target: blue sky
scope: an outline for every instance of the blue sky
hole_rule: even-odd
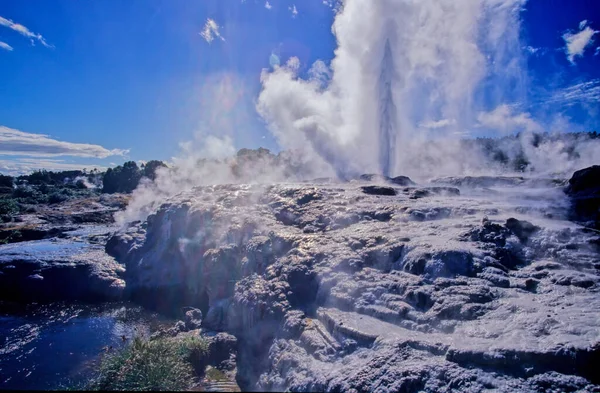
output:
[[[263,146],[278,151],[278,145],[255,110],[255,101],[261,89],[260,70],[270,67],[277,58],[282,65],[293,55],[300,60],[300,75],[306,74],[311,64],[319,59],[330,62],[337,44],[330,28],[336,13],[327,0],[169,0],[89,0],[2,0],[0,7],[0,128],[0,169],[3,173],[44,167],[59,169],[92,165],[109,166],[128,160],[170,159],[180,153],[180,143],[210,134],[230,136],[235,148]],[[530,87],[526,110],[538,118],[560,111],[569,119],[574,131],[598,129],[600,85],[600,3],[595,0],[529,0],[522,15],[522,41],[527,52],[527,67]],[[571,49],[576,54],[569,57],[565,34],[572,39]]]

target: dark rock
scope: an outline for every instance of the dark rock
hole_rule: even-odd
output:
[[[600,229],[600,166],[596,165],[575,172],[571,178],[565,192],[571,198],[571,205],[570,216],[571,220],[583,223],[595,229]]]
[[[194,308],[193,308],[185,312],[185,326],[187,330],[192,330],[201,328],[202,320],[202,311],[198,309]]]
[[[120,278],[125,270],[111,257],[106,254],[101,246],[62,240],[53,241],[41,240],[33,242],[24,242],[1,246],[0,251],[0,289],[0,300],[49,302],[61,300],[102,301],[118,300],[122,298],[126,283]]]
[[[391,187],[379,186],[362,186],[361,188],[364,193],[371,195],[393,196],[397,195],[396,194],[396,190]]]
[[[573,173],[572,177],[569,179],[567,188],[565,192],[570,195],[574,195],[583,192],[597,191],[600,187],[600,165],[595,165],[590,167],[579,170]]]
[[[0,242],[4,241],[6,243],[13,243],[27,241],[32,241],[52,238],[55,237],[59,237],[65,233],[65,232],[75,230],[75,227],[55,227],[47,225],[40,225],[35,227],[27,226],[15,227],[11,229],[0,229]]]
[[[116,210],[105,210],[86,212],[79,212],[71,214],[70,218],[72,223],[79,224],[87,223],[100,224],[109,224],[114,222],[113,216]]]
[[[405,176],[397,176],[395,177],[390,179],[390,182],[394,183],[394,184],[402,186],[408,186],[417,184],[413,182],[409,177]]]
[[[391,178],[386,176],[375,174],[363,174],[358,177],[358,180],[372,182],[391,183],[402,186],[406,186],[415,185],[415,184],[409,177],[405,176],[398,176]]]
[[[528,241],[531,236],[541,228],[534,225],[527,221],[523,221],[513,218],[509,218],[506,222],[505,227],[518,237],[520,241],[524,243]]]
[[[216,367],[218,367],[224,362],[228,362],[232,356],[236,356],[238,341],[236,337],[227,333],[207,333],[204,337],[208,342],[208,356],[207,363]]]

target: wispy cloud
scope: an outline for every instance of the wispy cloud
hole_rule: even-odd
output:
[[[507,133],[510,133],[518,130],[535,131],[539,131],[543,128],[532,118],[530,114],[525,112],[521,113],[514,113],[513,108],[508,105],[504,104],[499,106],[490,112],[483,112],[478,115],[478,126],[492,129]]]
[[[28,38],[31,39],[32,45],[36,39],[39,42],[44,46],[49,48],[53,48],[53,46],[47,43],[45,39],[41,34],[37,34],[29,30],[26,26],[16,23],[9,19],[0,16],[0,26],[3,26],[15,31]]]
[[[29,133],[3,126],[0,126],[0,155],[32,156],[37,157],[70,156],[86,157],[105,158],[111,156],[128,154],[128,150],[115,149],[110,150],[98,145],[66,142],[53,139],[46,135]]]
[[[0,159],[0,171],[2,174],[17,175],[25,174],[37,170],[44,169],[54,171],[77,170],[88,169],[86,170],[96,169],[103,171],[107,169],[105,166],[82,163],[70,163],[63,160],[43,159],[20,158],[13,160],[4,160]]]
[[[221,36],[220,31],[220,26],[212,19],[208,18],[201,33],[199,33],[209,44],[216,38],[220,38],[223,42],[225,39]]]
[[[576,84],[560,90],[555,91],[553,95],[547,100],[545,100],[545,103],[556,103],[567,106],[571,106],[576,104],[595,103],[600,102],[600,78]]]
[[[273,7],[272,6],[269,2],[270,1],[266,1],[265,4],[265,8],[269,10]]]
[[[422,128],[435,129],[441,128],[456,124],[456,121],[453,119],[442,119],[438,121],[429,121],[423,122],[418,125]]]
[[[587,25],[587,20],[582,20],[579,25],[579,33],[566,32],[562,36],[565,42],[565,51],[568,61],[575,65],[575,57],[582,57],[586,48],[594,42],[593,37],[598,31],[594,30]]]
[[[13,48],[8,44],[4,42],[0,41],[0,48],[8,51],[13,51]]]
[[[298,15],[298,11],[295,4],[287,8],[291,11],[292,14],[293,19],[294,18]]]

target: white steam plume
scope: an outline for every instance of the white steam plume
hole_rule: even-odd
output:
[[[210,90],[204,106],[210,108],[209,123],[201,135],[219,135],[200,138],[201,142],[184,144],[181,158],[174,159],[171,168],[158,170],[156,182],[144,182],[135,192],[127,211],[118,215],[116,220],[122,223],[143,218],[157,205],[170,196],[198,185],[254,181],[265,182],[336,175],[342,179],[363,173],[380,173],[390,176],[407,175],[418,181],[433,177],[470,174],[493,174],[507,171],[507,165],[490,164],[489,153],[458,138],[487,130],[488,135],[503,136],[522,131],[520,138],[499,140],[500,155],[509,160],[518,160],[524,154],[531,164],[527,169],[548,174],[577,170],[586,164],[600,161],[600,140],[577,139],[570,147],[558,138],[549,138],[538,144],[533,133],[543,131],[569,131],[568,119],[556,118],[544,127],[529,113],[519,109],[527,105],[526,46],[519,40],[520,12],[527,0],[345,0],[337,10],[332,29],[337,41],[335,56],[329,65],[319,59],[310,67],[307,80],[297,75],[304,68],[294,56],[282,66],[278,58],[271,62],[273,70],[263,70],[261,76],[262,90],[256,102],[256,108],[283,149],[293,151],[291,168],[310,166],[311,171],[290,174],[278,160],[266,156],[251,162],[223,158],[234,153],[232,129],[237,128],[231,121],[238,84],[220,81],[218,89]],[[559,130],[552,126],[558,124],[565,127]],[[204,161],[208,156],[218,160]]]
[[[338,45],[331,66],[331,80],[325,89],[316,77],[305,81],[297,77],[295,68],[277,67],[272,71],[264,71],[262,77],[263,88],[256,108],[266,120],[283,148],[303,146],[308,154],[315,153],[340,171],[350,174],[359,168],[362,173],[376,171],[386,175],[422,173],[429,168],[415,164],[423,153],[423,147],[434,148],[429,154],[433,156],[459,156],[454,141],[433,146],[431,137],[456,139],[456,135],[463,135],[476,125],[480,114],[508,102],[524,99],[526,76],[523,65],[522,45],[519,41],[519,12],[524,4],[524,0],[431,0],[423,1],[401,0],[347,0],[335,19],[333,29]],[[454,164],[442,168],[464,171],[472,167],[471,161],[453,157]],[[522,125],[529,118],[524,114],[515,122]],[[313,68],[324,69],[322,61]],[[487,109],[483,104],[483,98],[489,100]],[[423,125],[443,125],[443,127],[423,127]]]

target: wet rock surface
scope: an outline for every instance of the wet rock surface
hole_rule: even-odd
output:
[[[0,247],[0,296],[3,300],[48,302],[60,300],[105,301],[122,299],[125,283],[122,277],[124,268],[104,252],[103,246],[81,242],[75,242],[69,239],[55,239],[15,243]]]
[[[536,182],[526,179],[484,178],[483,187],[493,187],[493,193],[471,185],[482,181],[465,178],[442,182],[448,186],[433,192],[431,186],[395,185],[384,179],[369,177],[344,183],[328,182],[269,185],[223,185],[198,188],[171,198],[143,223],[138,223],[107,241],[106,251],[124,265],[129,296],[197,308],[190,321],[201,319],[202,328],[225,332],[237,339],[237,382],[246,390],[339,391],[549,391],[597,391],[600,381],[592,366],[600,363],[600,315],[598,234],[567,220],[569,202],[558,181]],[[364,187],[387,187],[395,194],[364,193]],[[234,340],[224,337],[215,341],[230,352]],[[192,327],[186,319],[177,329],[183,331]]]
[[[104,301],[119,300],[123,298],[125,283],[123,279],[125,268],[112,257],[105,253],[104,246],[109,236],[116,228],[112,225],[112,214],[120,208],[125,197],[118,195],[102,196],[80,200],[73,200],[52,206],[39,206],[35,212],[16,216],[13,222],[3,224],[0,230],[0,241],[10,244],[0,245],[0,300],[6,300],[24,302],[50,302],[59,300]]]

